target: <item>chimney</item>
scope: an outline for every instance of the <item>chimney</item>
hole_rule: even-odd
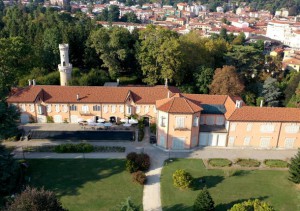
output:
[[[234,107],[238,108],[241,108],[242,102],[241,100],[236,100],[236,106]]]
[[[165,78],[165,87],[168,87],[168,80],[169,79]]]
[[[32,81],[32,85],[35,86],[36,84],[36,80],[34,78]]]
[[[119,86],[119,77],[117,80],[117,86]]]
[[[76,95],[77,101],[79,101],[80,100],[79,95],[79,94]]]
[[[28,85],[31,86],[31,79],[28,80]]]
[[[263,107],[263,100],[261,100],[260,103],[260,107]]]
[[[168,91],[167,99],[168,98],[170,98],[170,91]]]

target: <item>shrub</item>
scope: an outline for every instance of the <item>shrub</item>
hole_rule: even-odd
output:
[[[126,160],[126,170],[131,173],[135,172],[139,170],[139,168],[136,162],[132,160]]]
[[[289,167],[289,171],[290,177],[289,175],[289,180],[297,184],[299,184],[300,182],[300,149],[298,149],[298,153],[292,158],[291,159],[291,163]]]
[[[47,123],[54,123],[54,120],[52,116],[47,116],[46,119],[47,119]]]
[[[266,159],[268,160],[264,160],[264,164],[269,167],[274,168],[286,168],[288,167],[288,163],[286,161],[274,159]]]
[[[56,146],[55,145],[54,151],[58,153],[86,153],[94,151],[94,147],[90,144],[86,143],[73,144],[67,143],[69,144],[63,144]]]
[[[134,181],[142,185],[144,185],[146,182],[147,178],[144,172],[140,171],[136,171],[138,172],[133,172],[132,175],[133,181]]]
[[[156,123],[152,123],[150,126],[150,132],[154,134],[156,133],[156,127],[157,129]]]
[[[62,205],[58,200],[53,192],[42,189],[38,190],[39,189],[27,187],[21,194],[17,196],[11,204],[7,206],[6,210],[8,211],[25,210],[34,210],[53,211],[51,210],[60,211],[65,211],[65,210],[62,206]]]
[[[185,189],[190,187],[193,180],[192,176],[189,173],[182,169],[180,169],[176,170],[173,174],[173,182],[174,186],[179,188],[181,189]]]
[[[209,211],[214,210],[214,202],[211,196],[206,187],[204,187],[199,193],[194,203],[193,210],[196,211]]]
[[[130,172],[130,173],[138,171],[138,170],[143,171],[147,171],[150,167],[151,164],[149,155],[144,153],[138,154],[134,152],[130,152],[126,157],[126,170]]]
[[[237,164],[243,167],[259,167],[260,165],[260,161],[253,159],[238,159],[236,160],[236,164]]]
[[[211,166],[218,167],[228,167],[232,165],[232,162],[230,160],[226,159],[219,158],[215,158],[213,159],[209,159],[208,162]]]
[[[138,130],[139,128],[138,135],[138,141],[142,141],[144,137],[144,130],[145,126],[144,125],[143,120],[139,120],[138,125]]]
[[[245,211],[249,210],[256,211],[274,211],[274,208],[272,206],[265,202],[263,202],[257,199],[253,200],[250,200],[240,203],[234,205],[229,211]]]
[[[120,208],[117,208],[118,210],[123,211],[139,211],[138,205],[137,207],[135,204],[129,199],[131,198],[127,198],[125,202],[121,204]]]

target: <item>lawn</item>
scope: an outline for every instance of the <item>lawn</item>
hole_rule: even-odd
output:
[[[134,203],[142,208],[142,195],[143,189],[141,185],[132,182],[131,175],[125,171],[125,160],[113,159],[90,159],[86,160],[80,159],[57,159],[53,160],[41,159],[39,160],[29,160],[29,168],[28,173],[30,177],[30,183],[35,186],[44,187],[55,192],[61,201],[64,207],[71,211],[97,211],[101,210],[102,211],[115,209],[117,205],[124,201],[128,197],[130,197]]]
[[[269,202],[276,210],[285,211],[300,210],[300,189],[295,186],[294,184],[287,180],[288,175],[288,171],[264,170],[258,170],[246,171],[238,170],[231,176],[225,177],[224,170],[207,170],[203,164],[202,160],[190,159],[177,159],[163,167],[161,179],[161,189],[163,210],[168,211],[181,210],[179,211],[192,210],[192,206],[199,191],[204,185],[206,185],[215,202],[216,210],[224,211],[230,208],[235,204],[250,199],[257,198]],[[192,190],[179,190],[173,186],[172,174],[178,169],[184,169],[190,173],[195,178],[197,178],[198,183],[194,184]],[[199,183],[200,178],[204,179],[206,183]]]

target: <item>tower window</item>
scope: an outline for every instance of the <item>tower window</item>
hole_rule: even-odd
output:
[[[65,66],[65,62],[63,62],[63,66]]]

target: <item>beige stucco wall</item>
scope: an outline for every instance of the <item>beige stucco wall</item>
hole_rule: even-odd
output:
[[[268,148],[285,148],[285,138],[294,138],[295,140],[293,148],[296,148],[300,146],[300,130],[296,133],[287,133],[285,130],[285,126],[292,123],[271,122],[275,129],[271,132],[265,132],[261,131],[261,126],[267,122],[230,122],[229,130],[228,135],[228,141],[227,139],[228,146],[237,147],[250,147],[261,148],[261,138],[270,138],[270,142]],[[244,142],[246,137],[250,137],[250,141],[249,145],[245,145]],[[229,141],[231,137],[235,138],[233,146]],[[247,125],[251,124],[252,127]],[[235,130],[232,129],[235,127]],[[248,126],[248,131],[247,129]]]

